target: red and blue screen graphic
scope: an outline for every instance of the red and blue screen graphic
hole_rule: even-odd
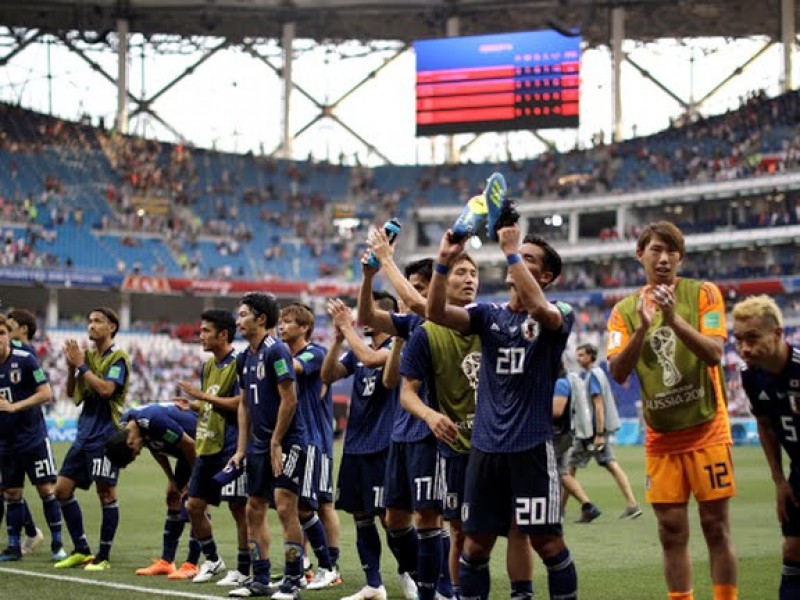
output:
[[[568,37],[554,31],[536,31],[416,41],[414,45],[416,56],[416,134],[420,136],[474,132],[577,127],[579,123],[580,37]]]

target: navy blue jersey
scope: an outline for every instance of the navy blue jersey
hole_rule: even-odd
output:
[[[121,398],[119,407],[112,406],[113,399],[101,397],[87,386],[87,391],[83,397],[82,410],[78,420],[76,442],[80,444],[87,443],[104,443],[107,438],[118,430],[118,420],[125,400]],[[110,365],[104,374],[96,374],[105,380],[114,382],[118,390],[124,387],[129,376],[125,361],[121,358]],[[102,356],[106,356],[119,350],[116,345],[112,345]],[[115,413],[115,409],[121,411]]]
[[[9,357],[0,365],[0,396],[11,403],[23,401],[33,395],[39,386],[47,383],[47,378],[34,355],[27,351],[12,347]],[[41,405],[16,413],[0,412],[0,452],[24,452],[39,444],[48,437]]]
[[[470,333],[479,335],[482,343],[481,367],[478,387],[475,423],[472,438],[472,446],[485,453],[513,453],[528,450],[547,440],[552,439],[552,397],[563,351],[574,321],[574,314],[568,304],[558,301],[556,305],[562,314],[562,326],[556,331],[547,330],[534,321],[529,321],[527,313],[510,311],[507,304],[476,304],[468,307],[470,318]]]
[[[800,468],[800,348],[791,347],[791,355],[782,372],[777,376],[757,368],[743,367],[741,375],[744,389],[749,399],[753,415],[757,417],[769,417],[774,432],[781,445],[789,457],[794,469]]]
[[[173,405],[169,406],[154,404],[128,411],[121,418],[121,423],[125,423],[132,419],[138,424],[146,446],[152,451],[179,458],[184,457],[177,445],[182,438],[184,433],[194,440],[196,433],[197,414],[192,411],[183,411]]]
[[[34,347],[30,344],[25,343],[19,340],[11,340],[12,349],[18,349],[26,351],[30,353],[36,357],[36,351]]]
[[[397,442],[413,442],[420,441],[432,433],[425,422],[416,418],[403,408],[398,401],[391,437],[391,440]],[[391,313],[391,318],[397,332],[397,336],[408,341],[418,326],[426,321],[414,313],[403,314],[399,313]],[[419,390],[419,396],[423,401],[427,401],[427,382],[423,380]],[[407,346],[401,351],[404,356],[408,350]]]
[[[324,385],[320,377],[321,367],[327,352],[326,348],[312,342],[307,345],[295,355],[294,359],[301,363],[303,369],[303,373],[296,373],[297,383],[298,408],[302,413],[307,432],[309,443],[324,451],[329,456],[333,456],[333,407],[332,394],[329,387]]]
[[[389,390],[382,384],[383,367],[377,369],[368,367],[358,360],[351,349],[339,361],[346,367],[348,375],[354,376],[347,427],[345,435],[344,452],[348,454],[369,454],[385,450],[389,445],[398,398],[398,389]],[[388,338],[380,348],[391,348],[392,338]]]
[[[267,335],[254,353],[249,346],[237,357],[237,370],[239,374],[241,388],[248,403],[251,425],[250,449],[256,452],[264,452],[268,450],[271,439],[276,423],[281,400],[277,385],[283,381],[296,379],[289,350],[283,342],[272,336]],[[297,444],[304,446],[308,443],[302,415],[296,410],[282,440],[282,446]]]

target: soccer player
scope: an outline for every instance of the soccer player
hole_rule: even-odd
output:
[[[449,578],[443,581],[439,578],[442,560],[441,494],[438,484],[436,442],[427,425],[403,409],[398,402],[393,419],[384,483],[385,524],[388,544],[398,563],[399,582],[406,598],[416,599],[418,592],[422,600],[435,593],[437,585],[450,596]],[[382,374],[383,386],[392,391],[400,385],[400,362],[405,342],[417,326],[424,322],[425,298],[432,273],[432,259],[422,259],[408,264],[403,274],[393,260],[394,248],[382,230],[372,230],[369,240],[370,247],[362,258],[362,280],[358,301],[358,321],[366,329],[396,336]],[[379,259],[379,266],[397,291],[401,304],[410,308],[408,312],[391,312],[377,308],[373,296],[373,280],[378,270],[367,261],[370,251]],[[419,591],[415,579],[424,585]]]
[[[327,349],[310,341],[314,330],[315,320],[314,314],[308,306],[294,302],[282,309],[280,315],[280,336],[291,352],[297,383],[298,409],[302,414],[310,444],[306,450],[306,465],[300,502],[300,523],[317,558],[319,568],[307,587],[311,590],[320,589],[341,583],[338,565],[339,549],[338,545],[340,525],[338,515],[333,506],[333,406],[331,389],[320,380],[320,371]]]
[[[86,571],[102,571],[110,568],[109,556],[119,521],[119,508],[116,489],[118,473],[105,455],[105,441],[119,429],[119,421],[126,398],[131,368],[128,354],[114,344],[114,338],[119,328],[119,319],[115,311],[105,306],[90,311],[88,315],[88,336],[94,347],[83,351],[75,339],[65,340],[64,352],[68,369],[66,391],[76,405],[83,405],[78,422],[76,439],[65,456],[56,484],[55,494],[61,505],[62,513],[74,545],[73,554],[55,564],[56,569],[84,566]],[[93,482],[102,507],[102,515],[99,553],[93,557],[84,532],[81,508],[74,494],[75,488],[88,489]]]
[[[769,467],[776,492],[776,510],[783,534],[783,565],[779,596],[780,600],[793,600],[800,597],[800,436],[800,348],[789,345],[784,338],[782,313],[774,300],[764,295],[746,298],[734,306],[732,313],[734,338],[737,349],[746,366],[742,370],[742,383],[750,402],[752,414],[756,417],[759,437]],[[789,477],[788,482],[782,463],[781,446],[790,459]]]
[[[585,468],[593,456],[598,465],[602,466],[612,475],[626,502],[626,507],[620,515],[619,519],[635,519],[642,515],[642,511],[639,507],[627,476],[615,457],[608,437],[619,429],[619,420],[614,395],[606,375],[602,368],[595,366],[597,355],[597,349],[594,345],[586,343],[578,346],[576,350],[576,358],[581,369],[580,376],[586,386],[593,423],[593,438],[585,440],[576,438],[569,461],[569,474],[574,478],[577,468]]]
[[[0,315],[0,479],[3,483],[3,499],[8,508],[7,515],[8,546],[0,555],[0,562],[19,561],[23,555],[21,535],[25,518],[25,506],[22,499],[25,473],[43,496],[52,497],[56,471],[41,409],[41,405],[52,400],[52,389],[34,354],[11,344],[8,321],[4,315]],[[54,553],[61,548],[53,547]],[[58,504],[53,506],[58,512]]]
[[[478,335],[481,341],[481,361],[471,451],[467,466],[462,512],[463,528],[466,537],[460,567],[461,598],[488,598],[490,593],[489,557],[498,535],[504,535],[514,526],[529,537],[533,547],[546,565],[551,598],[577,599],[577,575],[573,560],[562,536],[559,475],[554,460],[552,441],[552,397],[561,357],[575,316],[568,304],[548,302],[542,290],[560,275],[561,260],[557,252],[540,237],[529,235],[519,244],[520,228],[515,224],[501,227],[497,231],[500,246],[509,265],[506,281],[510,288],[510,301],[503,305],[479,303],[464,307],[446,304],[447,277],[453,262],[463,251],[463,242],[452,243],[450,230],[443,235],[428,299],[428,319],[467,335]]]
[[[302,415],[297,410],[296,379],[291,355],[285,344],[271,334],[279,321],[279,307],[273,295],[254,292],[244,295],[238,310],[237,327],[249,346],[237,357],[237,370],[243,397],[239,410],[239,437],[236,452],[229,463],[238,469],[247,454],[246,464],[248,484],[247,522],[253,560],[253,579],[229,593],[233,597],[270,596],[276,600],[290,600],[298,598],[303,574],[303,536],[298,513],[298,500],[301,478],[304,471],[307,437]],[[284,577],[277,592],[270,587],[269,532],[266,523],[266,514],[272,496],[283,529],[285,564]]]
[[[51,555],[53,561],[59,561],[67,556],[62,544],[62,522],[61,511],[57,500],[54,495],[55,471],[50,474],[53,481],[36,486],[43,505],[43,512],[46,518],[51,534]],[[27,351],[36,357],[36,351],[32,345],[32,341],[37,331],[37,323],[35,317],[30,311],[23,309],[16,309],[11,311],[6,315],[12,347]],[[22,540],[21,547],[23,556],[30,553],[45,539],[42,532],[35,524],[26,501],[23,496],[22,501],[25,514],[24,523],[25,535]],[[0,502],[0,521],[2,521],[3,502]]]
[[[367,584],[345,600],[386,599],[386,591],[383,585],[380,570],[381,543],[373,517],[378,516],[383,520],[384,510],[384,482],[388,450],[397,401],[397,394],[383,385],[382,371],[388,359],[393,339],[388,334],[366,328],[363,333],[372,340],[368,344],[358,334],[353,326],[351,310],[339,299],[328,301],[328,312],[335,327],[334,342],[326,355],[321,372],[322,381],[328,386],[353,374],[353,385],[343,453],[338,476],[336,508],[352,514],[356,525],[356,546]],[[397,312],[396,298],[386,292],[373,292],[373,297],[380,309]],[[341,356],[341,348],[346,338],[351,349]]]
[[[190,579],[196,583],[209,582],[227,567],[218,552],[207,510],[209,505],[217,506],[225,500],[236,526],[238,549],[236,570],[231,570],[216,583],[223,586],[237,586],[243,584],[249,575],[251,566],[246,517],[246,477],[244,473],[222,488],[213,477],[224,469],[235,452],[238,439],[237,413],[241,400],[236,367],[236,352],[233,346],[237,323],[230,311],[212,308],[201,313],[200,340],[203,350],[211,354],[200,371],[200,388],[184,380],[178,383],[183,395],[174,399],[177,406],[183,410],[192,410],[198,414],[195,447],[196,459],[188,486],[188,498],[186,505],[194,535],[206,559],[199,570],[196,564],[188,561],[168,577],[172,579]]]
[[[677,277],[685,250],[683,234],[673,223],[661,221],[646,226],[637,240],[636,255],[645,272],[647,286],[617,303],[608,320],[608,355],[610,375],[618,382],[623,383],[635,368],[640,382],[646,431],[645,447],[646,453],[647,501],[652,504],[657,519],[664,560],[664,571],[670,600],[693,600],[691,563],[688,546],[689,535],[688,502],[691,493],[695,496],[710,560],[714,600],[731,600],[737,598],[737,562],[729,527],[729,501],[736,489],[730,450],[731,438],[724,383],[720,362],[726,337],[724,301],[718,289],[713,283]]]
[[[589,439],[595,434],[591,419],[591,414],[586,397],[586,386],[577,374],[567,373],[563,361],[555,385],[553,400],[553,445],[562,485],[562,512],[570,495],[574,496],[581,505],[581,515],[577,522],[582,523],[590,523],[602,514],[598,507],[592,503],[582,486],[569,470],[569,461],[574,439]]]
[[[120,422],[123,428],[108,439],[105,448],[106,454],[113,467],[120,469],[127,467],[146,447],[166,475],[168,483],[166,493],[167,514],[164,525],[161,557],[147,567],[135,570],[137,576],[170,575],[176,571],[174,560],[185,523],[181,514],[182,502],[195,461],[196,415],[173,406],[152,405],[131,410],[122,415]],[[200,547],[193,534],[190,539],[188,563],[197,565],[200,554]],[[170,462],[169,457],[176,459],[174,467]]]

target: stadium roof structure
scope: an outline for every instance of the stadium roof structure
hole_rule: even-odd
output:
[[[130,31],[149,35],[162,34],[223,36],[232,41],[248,38],[280,38],[283,23],[296,23],[296,37],[321,41],[341,39],[386,39],[407,41],[443,36],[448,18],[459,17],[459,35],[552,28],[579,32],[590,45],[607,44],[611,36],[611,8],[625,8],[625,37],[646,42],[653,39],[711,36],[734,37],[765,36],[780,39],[782,6],[796,5],[797,0],[768,0],[760,2],[749,0],[40,0],[4,0],[0,5],[0,23],[10,27],[36,28],[44,32],[75,30],[100,34],[115,31],[117,19],[127,19]]]

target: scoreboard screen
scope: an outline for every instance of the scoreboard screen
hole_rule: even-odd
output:
[[[536,31],[416,41],[414,45],[416,56],[416,134],[420,136],[455,133],[577,127],[579,123],[580,37],[566,37],[554,31]]]

